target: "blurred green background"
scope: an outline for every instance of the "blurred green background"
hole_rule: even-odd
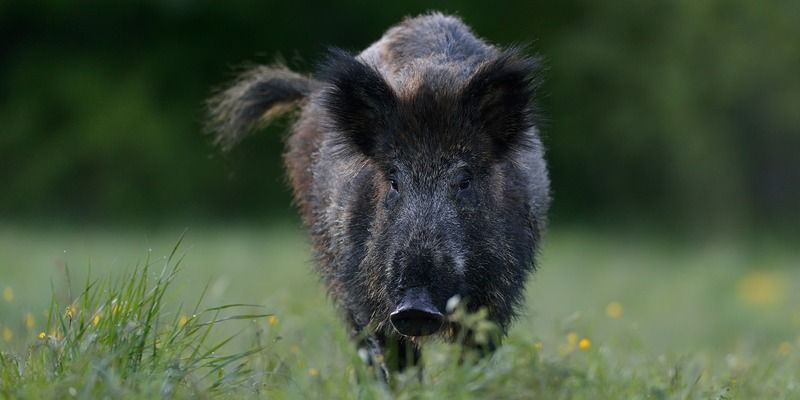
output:
[[[525,43],[546,59],[545,81],[538,100],[546,118],[542,125],[552,175],[554,195],[553,224],[642,226],[676,232],[753,234],[778,232],[796,236],[800,197],[800,1],[602,2],[583,0],[552,2],[421,2],[293,2],[182,0],[97,2],[44,0],[0,2],[0,219],[9,223],[68,223],[160,225],[167,223],[294,220],[280,159],[286,123],[255,135],[230,154],[222,155],[202,133],[204,100],[213,88],[226,83],[244,63],[270,63],[280,55],[292,68],[310,73],[329,44],[360,51],[403,17],[433,9],[456,13],[481,36],[497,44]]]

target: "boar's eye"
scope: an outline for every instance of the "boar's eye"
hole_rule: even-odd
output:
[[[470,188],[472,181],[472,175],[468,170],[464,170],[459,173],[457,180],[457,186],[460,193]]]
[[[389,171],[387,179],[390,186],[390,190],[388,192],[384,203],[387,208],[390,208],[397,204],[397,202],[400,196],[398,180],[394,170]]]
[[[463,191],[469,188],[472,180],[471,176],[464,176],[466,177],[462,177],[459,183],[459,190]]]
[[[394,170],[390,170],[388,180],[390,184],[392,190],[397,191],[399,191],[398,181],[396,177],[395,172]]]

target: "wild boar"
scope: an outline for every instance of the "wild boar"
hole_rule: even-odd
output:
[[[460,326],[448,320],[447,300],[460,298],[468,311],[483,309],[504,334],[522,305],[526,279],[535,269],[535,256],[545,225],[549,201],[549,181],[533,98],[536,87],[539,62],[518,49],[493,46],[478,38],[456,17],[433,13],[406,19],[388,30],[382,38],[357,55],[333,49],[313,76],[300,75],[282,66],[259,66],[247,72],[209,100],[210,128],[219,144],[228,149],[253,130],[263,126],[277,116],[296,109],[300,112],[288,138],[284,159],[296,203],[310,234],[319,274],[353,332],[370,361],[384,369],[402,368],[418,361],[421,336],[436,335],[453,341]]]

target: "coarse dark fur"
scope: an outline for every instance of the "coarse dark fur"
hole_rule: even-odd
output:
[[[314,77],[301,76],[282,67],[257,67],[210,100],[211,128],[221,145],[229,149],[249,131],[297,105],[301,112],[288,139],[285,162],[296,202],[309,229],[319,272],[357,338],[368,329],[365,341],[370,360],[386,360],[386,352],[396,351],[394,367],[400,368],[419,359],[418,338],[401,336],[388,320],[407,288],[425,287],[437,309],[444,311],[449,298],[458,295],[472,312],[485,307],[489,318],[505,333],[522,303],[526,279],[535,268],[534,257],[544,228],[549,201],[549,183],[532,100],[538,63],[518,50],[495,47],[474,36],[470,29],[455,17],[434,13],[407,19],[387,31],[381,39],[357,55],[333,49]],[[439,335],[453,340],[458,325],[441,330]]]

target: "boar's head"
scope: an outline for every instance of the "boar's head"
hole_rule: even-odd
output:
[[[446,321],[447,300],[458,295],[472,311],[485,307],[490,317],[505,330],[522,298],[525,280],[534,267],[534,257],[548,199],[547,178],[532,100],[536,62],[514,50],[498,51],[492,58],[478,62],[427,67],[423,62],[393,76],[343,52],[334,52],[319,77],[326,84],[320,103],[326,118],[329,140],[334,141],[341,157],[358,158],[369,176],[359,198],[370,204],[365,219],[364,254],[354,278],[365,291],[362,295],[370,309],[369,318],[383,329],[412,337],[451,332]]]

